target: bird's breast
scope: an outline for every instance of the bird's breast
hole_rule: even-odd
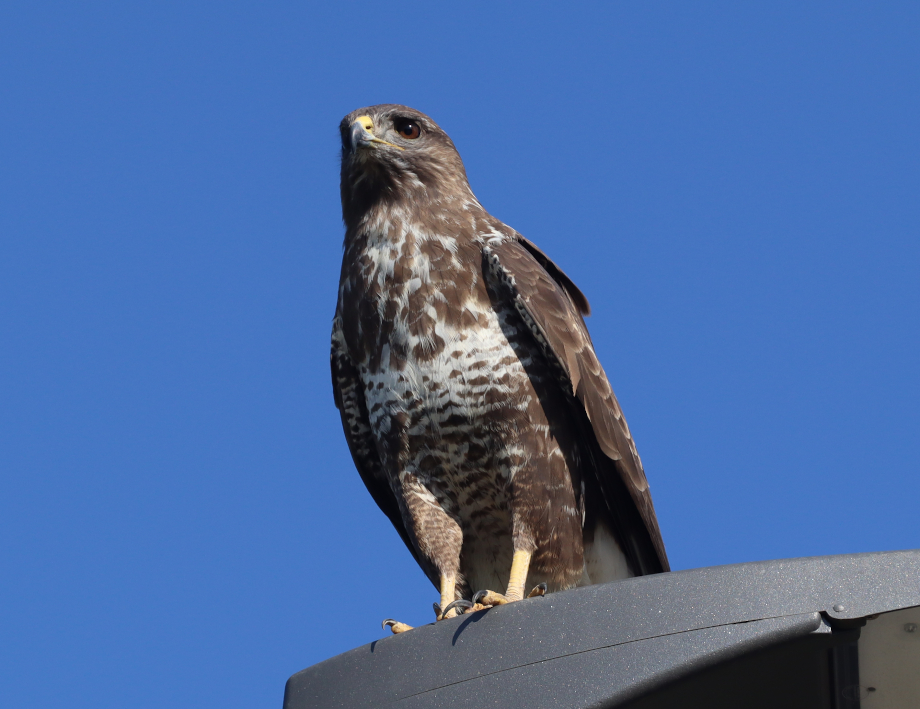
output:
[[[343,302],[343,318],[354,320],[355,347],[366,347],[361,368],[370,422],[378,436],[389,436],[395,424],[405,433],[407,450],[422,468],[448,467],[458,474],[465,469],[502,468],[493,456],[508,454],[514,433],[534,397],[528,375],[509,336],[514,339],[513,313],[495,307],[482,277],[482,250],[471,240],[412,232],[394,240],[392,229],[386,238],[366,238],[356,259],[360,276]]]
[[[480,308],[470,301],[459,306],[467,315],[454,313],[454,318],[444,318],[431,301],[422,304],[420,312],[410,308],[395,312],[388,335],[380,345],[379,367],[365,371],[369,408],[387,416],[407,413],[411,433],[445,435],[467,433],[469,428],[476,427],[482,430],[498,410],[519,407],[524,403],[521,390],[527,380],[527,374],[501,326],[498,315],[490,308]]]
[[[354,257],[356,275],[344,294],[346,317],[356,317],[361,341],[374,343],[378,350],[372,358],[381,368],[398,368],[410,363],[432,362],[433,368],[441,367],[434,360],[456,349],[472,332],[483,331],[493,336],[500,331],[482,277],[482,257],[480,249],[468,239],[426,233],[419,229],[401,231],[390,228],[385,234],[370,234],[363,239]]]

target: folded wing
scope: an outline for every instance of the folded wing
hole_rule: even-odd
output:
[[[656,573],[670,569],[643,467],[620,407],[595,352],[582,315],[589,312],[587,300],[567,276],[534,245],[521,237],[489,243],[484,249],[485,271],[503,297],[509,299],[538,342],[546,358],[555,369],[561,387],[571,397],[572,415],[581,415],[585,423],[584,437],[593,449],[594,470],[610,514],[607,521],[617,534],[636,574]]]

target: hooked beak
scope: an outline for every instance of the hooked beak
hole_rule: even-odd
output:
[[[374,134],[374,128],[372,119],[365,115],[358,118],[350,125],[350,143],[352,152],[356,151],[359,147],[365,147],[375,144],[380,144],[399,149],[404,151],[404,148],[376,137]]]

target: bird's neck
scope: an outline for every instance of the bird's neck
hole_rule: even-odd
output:
[[[485,213],[465,179],[455,179],[446,184],[421,180],[413,173],[396,175],[368,175],[362,180],[344,180],[342,189],[343,219],[348,231],[362,231],[370,225],[403,221],[410,221],[432,226],[456,220],[456,216],[476,212]]]
[[[381,200],[373,205],[351,224],[346,222],[346,243],[355,238],[402,243],[408,238],[424,240],[428,237],[447,236],[460,239],[474,238],[477,222],[488,216],[470,191],[467,195],[450,198],[433,199],[421,192],[409,198],[394,200]]]

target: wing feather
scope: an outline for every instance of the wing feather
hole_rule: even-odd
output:
[[[347,353],[342,332],[341,319],[337,316],[334,321],[333,328],[331,360],[332,381],[335,403],[340,412],[345,436],[357,470],[375,502],[389,519],[416,560],[421,563],[409,537],[399,504],[381,464],[370,426],[363,387],[356,368]]]
[[[621,409],[595,352],[582,315],[588,312],[587,300],[562,271],[531,243],[518,238],[490,241],[483,249],[486,270],[493,281],[501,286],[555,368],[561,386],[582,407],[589,423],[589,433],[606,459],[594,461],[598,481],[614,517],[613,522],[625,539],[625,550],[639,574],[669,570],[669,565],[643,467]],[[629,500],[621,499],[624,486]]]

